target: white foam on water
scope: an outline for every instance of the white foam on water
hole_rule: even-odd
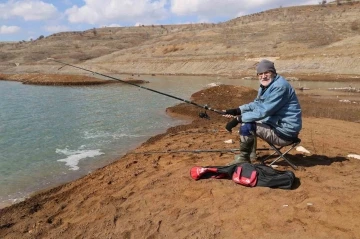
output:
[[[65,165],[70,167],[69,171],[70,170],[77,170],[79,169],[78,165],[79,161],[86,158],[90,158],[98,156],[103,154],[99,149],[91,150],[84,150],[80,149],[82,148],[81,146],[79,150],[70,150],[66,148],[64,149],[56,149],[56,153],[61,154],[68,156],[67,158],[56,160],[60,162],[65,162]]]
[[[116,134],[118,133],[103,132],[105,131],[90,132],[86,131],[85,130],[83,139],[88,139],[105,138],[110,138],[117,139],[125,137],[134,137],[132,138],[138,137],[142,137],[142,135],[134,135],[122,133]]]
[[[219,82],[214,82],[212,83],[207,84],[208,87],[213,87],[218,86],[223,84]]]

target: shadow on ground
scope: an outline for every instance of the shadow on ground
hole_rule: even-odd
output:
[[[298,166],[301,171],[301,167],[311,167],[320,165],[327,166],[328,166],[336,162],[341,162],[348,161],[348,159],[344,157],[336,156],[338,157],[328,157],[324,155],[319,155],[315,154],[308,156],[300,154],[295,154],[297,155],[286,155],[286,158],[291,162],[297,166]],[[276,165],[283,166],[289,166],[289,164],[284,160],[281,159],[275,163]],[[276,159],[276,156],[272,156],[274,157],[268,159],[265,163],[271,163],[272,159]],[[267,157],[266,155],[262,156],[257,159],[261,161],[261,160]]]

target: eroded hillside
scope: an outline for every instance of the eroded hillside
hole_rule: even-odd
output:
[[[51,57],[70,63],[81,63],[82,66],[108,73],[167,74],[216,74],[236,77],[242,74],[251,74],[257,60],[264,57],[276,60],[278,70],[285,73],[312,74],[324,73],[331,74],[360,74],[360,68],[357,62],[360,55],[360,3],[356,2],[352,4],[332,5],[320,5],[279,8],[233,19],[227,22],[215,24],[202,24],[147,26],[91,29],[83,32],[74,32],[60,33],[30,42],[25,42],[1,44],[0,69],[3,73],[36,72],[49,72],[59,69],[58,65],[45,59]],[[64,73],[79,73],[81,71],[68,67],[60,70]]]

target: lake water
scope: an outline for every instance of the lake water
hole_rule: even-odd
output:
[[[166,108],[182,102],[147,90],[130,85],[122,84],[95,86],[81,86],[73,87],[24,85],[17,82],[0,81],[0,206],[19,201],[34,192],[76,179],[119,158],[128,151],[135,148],[152,136],[164,132],[170,127],[185,123],[185,121],[169,117],[165,113]],[[254,80],[235,80],[213,77],[168,77],[146,76],[141,78],[151,82],[143,86],[188,100],[191,94],[204,88],[211,83],[242,85],[258,89],[258,82]],[[325,83],[307,82],[301,82],[307,87],[314,87],[321,91],[328,88],[348,86],[348,83],[339,83],[329,82]],[[357,81],[354,86],[360,87]]]

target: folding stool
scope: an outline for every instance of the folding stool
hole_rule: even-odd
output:
[[[297,169],[297,166],[290,161],[286,156],[286,154],[296,147],[301,141],[301,139],[297,138],[289,144],[284,146],[278,147],[271,143],[266,141],[269,145],[274,151],[273,153],[269,155],[264,159],[262,160],[262,164],[265,164],[265,161],[275,154],[277,153],[280,156],[275,159],[269,164],[270,166],[272,165],[280,159],[282,158],[283,159],[295,170]],[[288,147],[289,145],[289,147],[283,154],[281,151],[284,147]]]

